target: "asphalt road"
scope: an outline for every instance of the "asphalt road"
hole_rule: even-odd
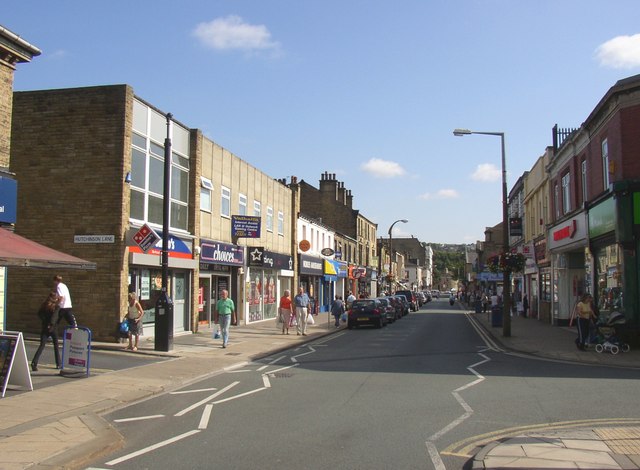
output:
[[[368,328],[346,330],[239,369],[214,376],[176,392],[156,397],[106,416],[125,439],[125,448],[95,464],[91,468],[144,469],[207,468],[264,469],[444,469],[463,468],[475,450],[489,439],[540,426],[565,426],[593,421],[607,422],[630,416],[637,407],[635,397],[640,373],[635,371],[568,364],[490,350],[477,333],[470,319],[457,305],[450,307],[447,299],[438,299],[384,329]]]

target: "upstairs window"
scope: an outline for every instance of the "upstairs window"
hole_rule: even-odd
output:
[[[609,187],[610,182],[609,177],[609,163],[608,144],[608,140],[604,139],[601,144],[602,156],[603,181],[603,183],[605,192]]]
[[[231,194],[230,189],[225,187],[221,187],[221,216],[226,217],[230,217],[231,198]]]
[[[562,196],[563,210],[563,214],[568,214],[571,210],[571,204],[570,177],[570,173],[566,173],[561,179],[562,185]]]
[[[200,210],[207,212],[212,212],[212,197],[213,185],[211,181],[207,178],[201,177],[200,202]]]

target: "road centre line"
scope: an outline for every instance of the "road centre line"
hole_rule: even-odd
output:
[[[104,464],[111,466],[116,465],[123,462],[147,453],[155,450],[183,439],[191,436],[200,432],[199,430],[192,430],[161,442],[121,457],[110,461]]]
[[[198,428],[199,430],[203,430],[207,428],[210,418],[213,406],[212,404],[207,404],[204,409],[201,418]]]
[[[168,394],[174,395],[196,393],[208,391],[214,391],[218,389],[216,388],[206,388],[204,389],[189,390],[181,391],[171,392]]]
[[[151,415],[149,416],[145,416],[132,418],[114,419],[113,421],[117,423],[121,423],[137,421],[152,419],[161,418],[166,416],[164,415]]]
[[[192,410],[203,404],[204,404],[217,397],[228,390],[240,383],[237,381],[232,383],[226,387],[213,394],[202,400],[190,406],[175,414],[176,417],[182,416]]]

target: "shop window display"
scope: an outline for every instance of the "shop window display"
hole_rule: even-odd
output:
[[[597,306],[600,315],[605,315],[605,319],[609,317],[613,311],[624,313],[624,293],[622,261],[619,246],[614,244],[604,247],[597,252],[595,256],[596,262],[597,286]]]

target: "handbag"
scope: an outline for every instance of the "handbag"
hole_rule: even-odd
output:
[[[128,334],[129,330],[129,324],[127,320],[128,319],[125,319],[121,321],[119,325],[119,332],[123,334]]]

